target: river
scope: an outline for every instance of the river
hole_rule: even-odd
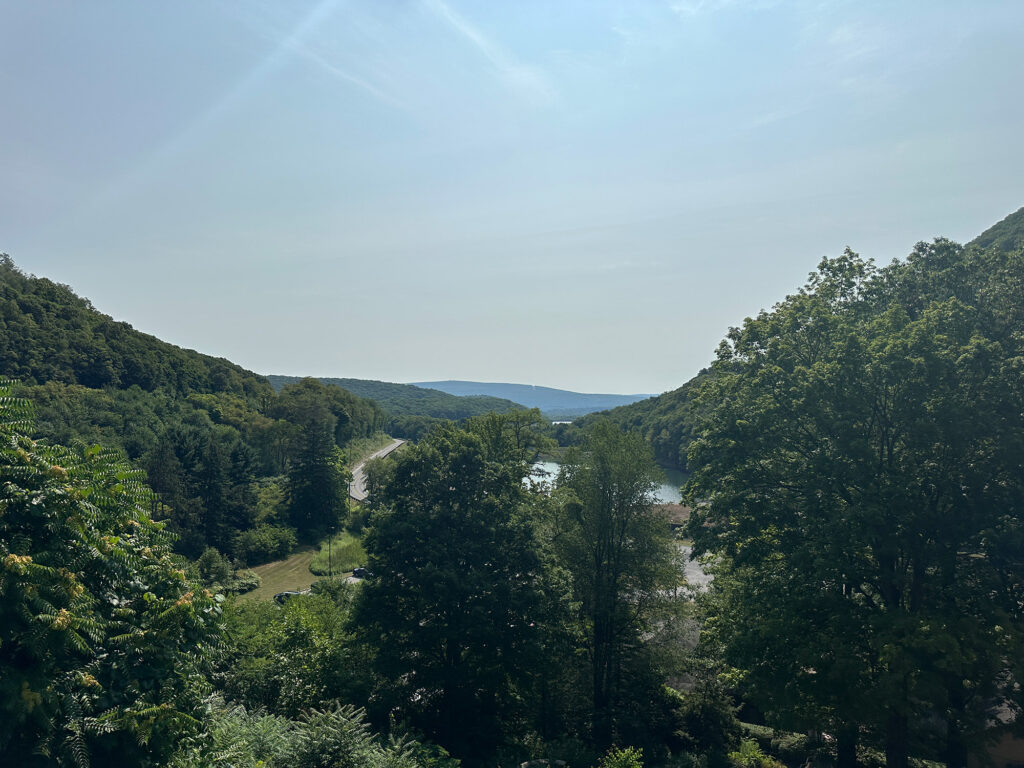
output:
[[[680,489],[686,478],[684,473],[678,470],[660,467],[661,471],[665,474],[665,481],[660,483],[655,493],[657,500],[661,503],[681,503],[681,496]],[[534,478],[551,484],[558,473],[560,466],[558,462],[550,461],[540,461],[533,464],[533,472]]]

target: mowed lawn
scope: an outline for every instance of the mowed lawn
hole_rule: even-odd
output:
[[[258,589],[241,595],[239,599],[271,600],[274,594],[285,591],[297,591],[309,588],[312,583],[320,578],[308,569],[317,550],[313,547],[305,547],[286,559],[256,566],[251,569],[260,576],[262,583]]]

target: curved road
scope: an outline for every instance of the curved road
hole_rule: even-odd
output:
[[[353,469],[353,480],[349,487],[349,495],[352,500],[359,502],[365,501],[368,495],[365,485],[366,479],[363,470],[366,463],[370,460],[385,457],[407,441],[400,439],[394,439],[390,444],[358,463]]]

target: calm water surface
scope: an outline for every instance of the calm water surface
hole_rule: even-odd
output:
[[[665,480],[656,490],[656,496],[661,503],[681,503],[680,487],[685,481],[685,474],[675,469],[660,468],[665,475]],[[534,478],[551,484],[559,472],[559,462],[548,461],[544,461],[533,464]]]

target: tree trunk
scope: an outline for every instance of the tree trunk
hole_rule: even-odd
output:
[[[857,753],[858,729],[856,725],[845,724],[839,730],[837,734],[837,768],[856,768],[857,764]]]
[[[612,737],[611,695],[610,686],[611,645],[610,638],[612,634],[609,617],[599,611],[593,618],[594,625],[593,646],[593,699],[592,738],[594,746],[598,751],[603,752],[611,745]]]
[[[908,720],[906,714],[894,710],[889,713],[886,731],[886,768],[908,768]]]

